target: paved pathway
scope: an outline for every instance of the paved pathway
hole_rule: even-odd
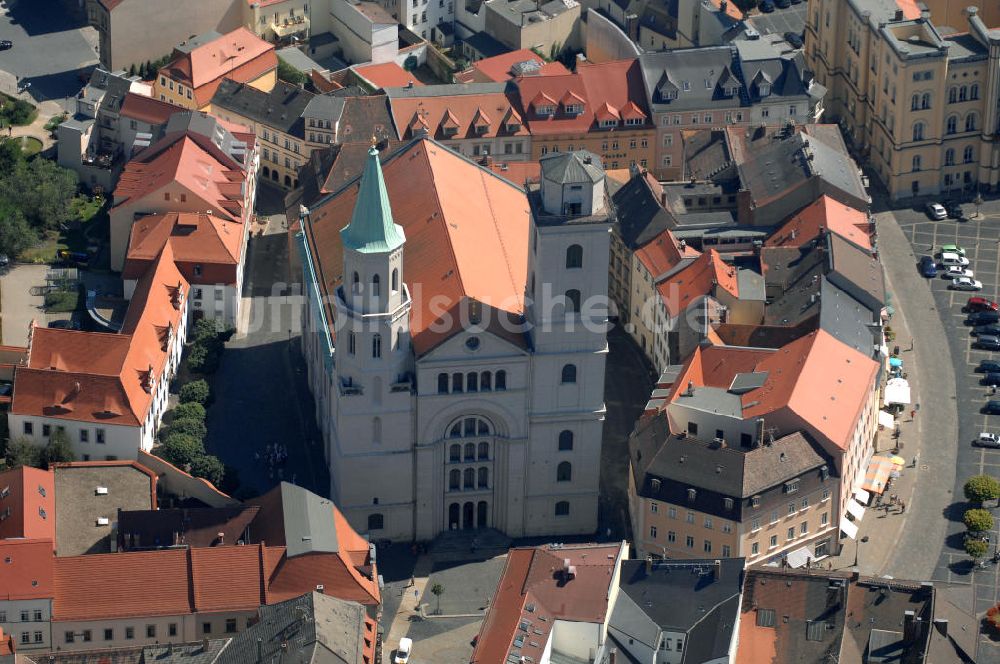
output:
[[[9,127],[10,133],[1,134],[16,137],[33,136],[43,142],[43,151],[55,146],[56,142],[44,127],[51,118],[62,113],[62,109],[56,102],[46,101],[39,104],[22,94],[22,97],[38,105],[38,117],[29,125]]]
[[[45,324],[45,314],[42,309],[44,298],[39,295],[31,295],[31,287],[45,284],[45,275],[50,266],[44,265],[14,265],[7,273],[0,276],[0,344],[22,346],[26,345],[29,325],[32,319],[37,319],[40,324]]]

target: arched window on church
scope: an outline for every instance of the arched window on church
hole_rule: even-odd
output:
[[[476,447],[474,443],[466,443],[464,447],[464,461],[471,461],[475,460]]]
[[[457,469],[452,469],[449,474],[449,490],[456,490],[460,489],[461,477],[461,472]]]
[[[360,279],[359,272],[355,271],[352,278],[352,289],[354,293],[360,293]]]
[[[382,348],[381,334],[377,333],[373,335],[372,342],[372,357],[376,359],[381,358]]]
[[[498,370],[495,375],[495,390],[502,391],[507,389],[507,384],[506,379],[507,375],[505,370]]]
[[[372,278],[372,294],[375,298],[380,296],[380,276],[376,273]]]
[[[449,462],[461,462],[461,446],[458,444],[452,444],[449,449]]]
[[[382,436],[382,425],[380,417],[373,417],[373,443],[380,443]]]
[[[399,291],[399,276],[398,269],[393,269],[391,273],[391,291],[395,292]]]
[[[463,483],[463,487],[468,489],[475,488],[475,470],[472,468],[467,468],[464,472]]]
[[[481,373],[480,380],[480,387],[482,391],[490,391],[492,388],[492,380],[491,382],[492,375],[490,371],[485,371]]]

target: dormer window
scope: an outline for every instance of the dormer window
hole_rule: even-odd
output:
[[[686,81],[682,81],[682,87],[684,91],[690,91],[690,85],[689,81],[684,80]]]
[[[663,98],[666,100],[675,100],[677,97],[677,93],[676,89],[671,89],[662,93]]]
[[[758,92],[760,97],[766,97],[770,95],[770,89],[771,91],[770,85],[765,83],[758,84]]]
[[[608,119],[604,120],[601,120],[599,124],[600,128],[613,128],[618,126],[618,120],[614,119]]]
[[[445,126],[447,127],[442,127],[442,134],[446,137],[454,137],[457,133],[457,127],[449,127]]]
[[[572,115],[580,115],[583,111],[583,106],[579,104],[570,104],[565,106],[565,113]]]
[[[735,86],[724,88],[724,92],[726,96],[731,97],[737,96],[739,93],[739,88]]]
[[[487,133],[489,128],[488,125],[477,125],[475,128],[475,133],[480,136]]]
[[[688,488],[687,491],[687,498],[689,502],[694,502],[697,497],[697,491],[693,488]]]
[[[536,107],[536,114],[540,116],[546,117],[551,116],[555,114],[555,105],[544,104]]]
[[[641,126],[645,121],[641,118],[628,118],[624,120],[626,126]]]
[[[509,133],[515,133],[519,131],[522,126],[518,123],[508,123],[506,126],[506,131]]]

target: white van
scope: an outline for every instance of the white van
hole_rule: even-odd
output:
[[[956,253],[945,252],[941,254],[940,264],[945,267],[958,266],[964,267],[969,265],[969,259]]]

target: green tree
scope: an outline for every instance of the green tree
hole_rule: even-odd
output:
[[[194,463],[198,459],[206,455],[202,442],[191,436],[179,433],[168,436],[161,445],[154,449],[154,453],[176,466],[183,469]]]
[[[972,538],[968,538],[965,542],[965,550],[968,555],[974,559],[982,558],[988,551],[988,544],[980,539]]]
[[[171,411],[172,417],[172,421],[176,421],[190,419],[204,421],[206,417],[206,412],[205,408],[202,404],[195,402],[181,403]]]
[[[978,475],[970,478],[965,484],[963,488],[964,494],[967,500],[971,502],[981,504],[986,501],[997,499],[1000,495],[1000,482],[988,475]]]
[[[208,384],[205,380],[195,380],[184,385],[181,389],[179,394],[180,402],[183,403],[194,402],[204,405],[210,400],[210,388]]]
[[[992,515],[989,510],[981,509],[971,509],[966,511],[963,517],[963,521],[969,531],[978,532],[988,531],[992,529],[994,524],[994,520]]]
[[[437,613],[440,614],[440,598],[442,594],[444,594],[445,590],[444,586],[439,583],[435,583],[431,589],[431,593],[436,596],[437,609]]]
[[[191,465],[191,474],[196,477],[204,478],[218,488],[225,478],[225,467],[219,458],[213,455],[204,455],[195,459]]]
[[[169,426],[165,427],[165,432],[161,439],[165,440],[173,435],[179,434],[192,437],[200,442],[204,440],[207,434],[207,429],[204,420],[191,418],[185,418],[181,419],[175,419]]]
[[[41,448],[24,438],[16,438],[9,441],[7,445],[6,454],[7,466],[13,468],[21,466],[41,467]]]
[[[303,72],[294,67],[279,56],[278,61],[277,78],[288,83],[299,86],[304,86],[308,78]]]
[[[0,197],[21,210],[29,224],[36,228],[58,229],[73,219],[72,201],[76,194],[78,186],[77,174],[61,167],[51,160],[35,158],[28,161],[22,159],[15,166],[13,170],[0,175]]]
[[[21,211],[6,201],[0,198],[0,254],[5,254],[12,259],[35,244],[38,240],[38,234],[30,225],[24,217]]]
[[[75,455],[73,451],[72,445],[66,432],[62,429],[55,429],[49,437],[49,441],[40,451],[39,461],[41,465],[48,466],[55,463],[70,462],[75,460]]]
[[[220,358],[220,350],[213,341],[198,341],[191,349],[188,354],[187,361],[190,370],[197,373],[208,374],[214,373],[218,369]]]

